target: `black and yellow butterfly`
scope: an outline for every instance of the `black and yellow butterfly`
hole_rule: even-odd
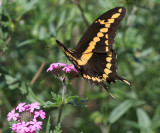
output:
[[[130,82],[125,79],[117,74],[116,70],[117,70],[116,64],[117,60],[117,56],[116,52],[112,49],[112,45],[114,41],[115,34],[119,24],[125,15],[126,11],[126,9],[122,7],[117,7],[115,8],[110,10],[105,13],[95,20],[87,30],[83,36],[80,40],[77,47],[75,51],[69,49],[64,46],[61,42],[57,40],[57,42],[70,61],[74,64],[77,70],[79,70],[79,71],[83,78],[89,80],[91,84],[92,83],[103,86],[106,90],[108,90],[104,82],[105,81],[109,83],[115,83],[115,80],[120,80],[124,82],[129,85],[131,85]]]

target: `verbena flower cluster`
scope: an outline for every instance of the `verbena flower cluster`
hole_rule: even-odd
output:
[[[14,109],[10,112],[9,112],[7,116],[8,121],[11,121],[12,125],[12,129],[14,132],[21,133],[36,133],[36,131],[40,131],[42,128],[42,121],[40,121],[40,117],[42,119],[44,119],[46,114],[45,113],[43,110],[40,110],[40,107],[38,102],[34,102],[36,103],[27,104],[25,103],[21,103],[15,108],[17,109]]]
[[[60,76],[63,77],[68,77],[70,79],[77,77],[78,77],[78,72],[76,68],[75,69],[74,65],[71,64],[67,65],[69,64],[59,63],[52,63],[48,69],[47,68],[47,72],[52,71],[53,71],[53,74],[58,77]]]

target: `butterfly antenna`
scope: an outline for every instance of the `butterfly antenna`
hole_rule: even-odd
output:
[[[60,55],[62,56],[57,57],[58,59],[62,57],[64,57],[64,55]]]

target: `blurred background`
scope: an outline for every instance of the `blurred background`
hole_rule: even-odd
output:
[[[60,93],[62,87],[60,79],[55,77],[46,71],[50,64],[54,62],[70,63],[55,41],[57,39],[64,43],[66,47],[74,49],[87,28],[95,19],[108,10],[121,5],[127,9],[126,15],[120,24],[116,35],[114,48],[117,52],[118,56],[118,73],[123,77],[127,79],[132,83],[131,87],[119,81],[115,84],[107,84],[111,93],[116,97],[115,101],[103,88],[92,85],[80,78],[75,79],[67,86],[71,95],[77,95],[81,98],[89,98],[85,104],[89,107],[75,107],[71,105],[66,105],[63,110],[61,127],[62,126],[63,133],[132,133],[160,133],[160,45],[160,0],[106,0],[46,0],[0,0],[0,132],[6,133],[11,132],[9,125],[6,119],[7,114],[20,102],[24,102],[28,103],[38,101],[41,103],[51,100],[51,92]],[[46,128],[45,124],[49,116],[51,117],[52,130],[55,127],[57,118],[57,108],[44,109],[48,115],[41,132],[45,132]]]

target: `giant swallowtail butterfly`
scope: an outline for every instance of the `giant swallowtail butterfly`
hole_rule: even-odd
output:
[[[86,79],[90,81],[90,83],[96,83],[94,84],[99,85],[103,86],[108,92],[108,90],[104,82],[113,83],[115,83],[115,80],[120,80],[124,82],[130,86],[130,82],[125,79],[117,74],[116,70],[117,70],[116,64],[117,60],[117,54],[112,48],[113,43],[117,28],[120,22],[123,18],[125,16],[126,10],[125,8],[121,7],[117,7],[106,12],[95,20],[87,30],[83,36],[80,40],[77,47],[76,47],[75,51],[69,49],[64,46],[60,41],[56,40],[56,41],[59,45],[70,61],[74,64],[76,68],[80,73],[84,79]]]

